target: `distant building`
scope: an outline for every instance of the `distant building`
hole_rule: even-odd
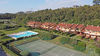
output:
[[[33,12],[34,11],[27,11],[24,13],[29,14]]]
[[[76,8],[81,7],[79,5],[75,5],[72,7]]]

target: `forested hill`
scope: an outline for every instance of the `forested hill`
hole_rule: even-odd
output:
[[[4,14],[0,14],[0,19],[11,19],[16,18],[16,14],[6,13]]]
[[[86,24],[91,25],[97,25],[95,26],[100,25],[100,5],[89,6],[85,5],[85,6],[76,7],[70,8],[64,8],[53,10],[49,9],[38,11],[28,14],[17,14],[16,19],[13,20],[20,24],[24,24],[26,22],[31,21],[29,20],[44,22],[54,22],[58,23],[61,22],[72,23],[79,24],[83,24],[88,25]]]

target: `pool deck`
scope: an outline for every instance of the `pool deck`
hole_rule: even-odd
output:
[[[25,32],[21,32],[12,34],[8,34],[7,36],[11,37],[16,40],[19,38],[31,37],[32,36],[39,34],[38,32],[28,31],[23,31]],[[28,34],[28,35],[27,36],[27,34]],[[18,37],[18,35],[19,35],[19,36]],[[22,35],[22,36],[21,37],[21,35]]]

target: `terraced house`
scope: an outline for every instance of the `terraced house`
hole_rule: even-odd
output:
[[[82,24],[71,24],[63,23],[55,24],[57,23],[44,22],[46,23],[34,22],[31,21],[27,23],[28,25],[29,26],[33,28],[40,28],[48,30],[55,30],[64,32],[68,32],[80,35],[80,36],[84,36],[86,38],[94,39],[98,41],[100,41],[100,27],[98,26],[93,26],[91,25],[85,26]]]
[[[74,33],[78,33],[76,32],[78,24],[73,24],[73,25],[70,30],[70,32]]]
[[[57,30],[65,32],[70,32],[71,26],[74,24],[69,24],[63,23],[59,23],[56,28]]]
[[[40,22],[34,22],[30,21],[26,24],[29,26],[33,28],[41,28],[39,27],[43,24]]]
[[[51,30],[55,30],[57,25],[54,23],[46,22],[42,24],[41,27],[42,29]]]
[[[89,25],[85,28],[85,32],[84,33],[86,34],[86,38],[88,38],[100,40],[100,27],[98,26],[93,26]]]
[[[76,29],[76,34],[79,34],[80,36],[84,36],[84,32],[85,26],[83,24],[79,24],[75,29]]]

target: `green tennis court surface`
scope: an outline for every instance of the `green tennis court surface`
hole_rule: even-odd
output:
[[[44,41],[40,40],[39,40],[37,41],[36,41],[28,43],[22,45],[16,46],[17,48],[23,51],[26,50],[24,51],[28,51],[32,53],[34,54],[32,55],[41,54],[36,56],[84,56],[86,55],[82,53],[71,49],[59,46],[55,44]]]

